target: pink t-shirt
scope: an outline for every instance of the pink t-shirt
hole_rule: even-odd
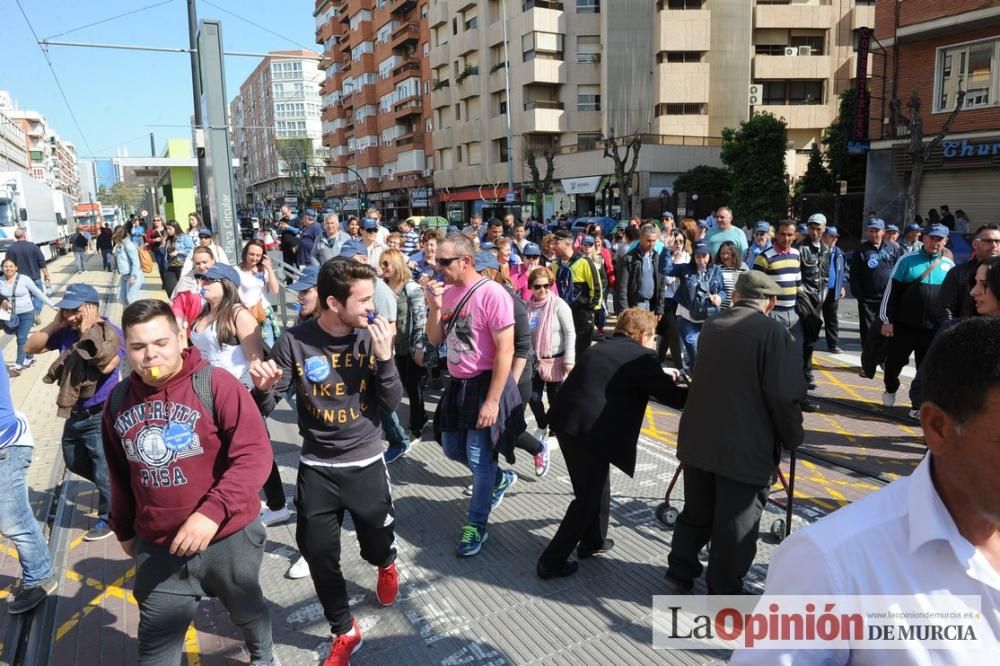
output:
[[[448,351],[448,367],[450,375],[463,379],[471,378],[493,368],[496,350],[493,333],[515,325],[512,297],[496,282],[488,281],[478,288],[458,313],[452,312],[471,287],[461,288],[451,285],[446,287],[443,295],[442,326],[447,326],[453,316],[457,318],[446,340]]]

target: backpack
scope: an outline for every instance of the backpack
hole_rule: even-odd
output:
[[[140,267],[143,273],[152,273],[154,264],[152,255],[150,251],[144,248],[138,248],[138,252],[140,263]]]
[[[206,411],[214,416],[214,398],[211,386],[212,366],[208,365],[197,370],[192,376],[192,382],[194,390]],[[106,407],[113,416],[117,415],[128,389],[129,381],[123,379],[114,387],[107,400]]]

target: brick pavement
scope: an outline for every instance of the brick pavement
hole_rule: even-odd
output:
[[[538,480],[526,455],[515,466],[521,479],[492,517],[490,539],[479,556],[461,561],[452,554],[469,500],[463,493],[469,473],[444,457],[436,443],[420,443],[391,469],[397,515],[401,592],[396,606],[381,609],[374,598],[375,570],[360,559],[349,518],[345,527],[343,563],[353,610],[363,629],[366,644],[353,660],[358,664],[437,663],[443,664],[718,663],[727,654],[654,652],[650,647],[649,611],[652,594],[670,593],[662,578],[671,535],[653,515],[677,463],[672,452],[677,414],[653,405],[641,436],[635,480],[614,471],[611,534],[618,544],[611,554],[583,562],[576,577],[542,582],[534,574],[535,559],[555,530],[572,493],[562,456],[555,450],[550,475]],[[41,608],[46,620],[31,633],[37,664],[135,663],[137,608],[130,592],[132,568],[113,539],[90,544],[79,539],[93,520],[95,493],[89,483],[69,478],[53,530],[53,545],[62,578],[57,598]],[[328,648],[328,628],[316,600],[311,579],[289,580],[283,576],[295,554],[293,522],[271,528],[260,579],[272,610],[277,652],[283,664],[315,664]],[[808,448],[856,467],[869,463],[887,474],[902,473],[918,450],[892,420],[831,404],[821,415],[807,415]],[[54,387],[40,383],[37,367],[15,381],[15,403],[29,407],[38,445],[30,483],[40,498],[53,490],[50,479],[61,464],[58,443],[62,421],[53,417]],[[797,484],[795,528],[880,486],[878,482],[823,463],[802,460]],[[247,656],[225,611],[215,600],[203,602],[185,642],[187,664],[245,663]],[[269,425],[288,497],[293,495],[300,441],[289,408],[282,404]],[[749,588],[760,590],[775,543],[765,532],[784,512],[770,505],[763,520],[757,560],[748,578]],[[0,586],[9,585],[18,570],[8,551],[0,547]],[[905,437],[908,457],[893,471],[882,458]],[[95,285],[105,274],[95,272],[84,277]],[[113,319],[120,317],[120,305],[108,309]],[[145,293],[154,295],[158,287],[150,280]],[[674,497],[679,506],[683,488],[678,484]],[[838,359],[819,355],[824,365]]]

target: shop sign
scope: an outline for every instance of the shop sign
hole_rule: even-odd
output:
[[[565,192],[567,195],[584,194],[592,194],[596,192],[603,176],[593,176],[591,177],[561,179],[561,183]]]
[[[943,157],[946,159],[959,159],[966,158],[987,157],[1000,155],[1000,141],[974,143],[967,140],[960,141],[942,141],[942,147]]]

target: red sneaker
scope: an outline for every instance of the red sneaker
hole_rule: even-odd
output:
[[[332,642],[330,653],[323,663],[323,666],[349,666],[351,656],[362,646],[362,637],[360,628],[356,620],[352,619],[352,627],[353,635],[349,634],[343,634],[335,636]]]
[[[395,561],[387,567],[378,567],[378,578],[376,591],[377,599],[382,606],[389,606],[393,604],[397,598],[399,583],[397,570]]]

